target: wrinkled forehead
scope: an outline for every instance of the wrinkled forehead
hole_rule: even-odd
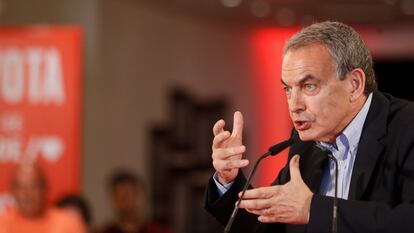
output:
[[[322,82],[327,81],[332,78],[337,79],[337,73],[336,64],[327,50],[326,47],[321,44],[314,44],[308,46],[297,49],[291,50],[285,54],[283,59],[281,72],[282,84],[287,86],[304,84],[304,82],[311,81],[315,81]]]
[[[313,55],[316,57],[314,58],[320,57],[324,57],[331,60],[332,62],[336,64],[336,62],[335,58],[327,45],[323,43],[319,42],[314,42],[298,47],[291,48],[284,52],[282,57],[282,61],[283,61],[287,58],[294,56],[303,56],[304,54],[309,55]]]

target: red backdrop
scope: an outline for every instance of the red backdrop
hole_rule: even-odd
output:
[[[11,200],[7,192],[9,188],[10,170],[15,163],[23,159],[37,159],[45,170],[49,184],[49,200],[54,200],[63,193],[79,191],[80,184],[81,110],[82,44],[83,34],[81,29],[76,27],[52,27],[41,26],[37,27],[0,27],[0,212],[3,205]]]
[[[255,125],[259,135],[259,148],[264,152],[272,145],[278,142],[285,140],[289,137],[292,125],[288,112],[287,101],[281,83],[281,68],[283,47],[285,43],[294,33],[298,31],[298,28],[280,29],[262,29],[254,32],[251,41],[254,72],[252,83],[254,88],[257,118],[258,120]],[[287,149],[275,157],[270,157],[263,161],[259,168],[257,173],[256,182],[261,186],[269,185],[275,178],[282,167],[286,164],[287,158]]]

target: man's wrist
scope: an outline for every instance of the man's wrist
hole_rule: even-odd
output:
[[[213,175],[213,179],[216,185],[220,196],[224,195],[224,193],[225,193],[230,189],[234,182],[235,181],[229,182],[231,183],[224,184],[219,181],[219,178],[217,172]]]

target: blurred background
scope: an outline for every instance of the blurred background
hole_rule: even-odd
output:
[[[79,70],[79,82],[67,97],[73,101],[71,113],[59,127],[65,126],[72,129],[66,149],[73,144],[76,148],[66,155],[75,159],[70,160],[71,173],[54,173],[49,170],[49,175],[58,182],[66,176],[74,177],[66,191],[79,192],[89,203],[93,217],[93,225],[99,227],[114,217],[106,186],[108,178],[115,169],[126,168],[143,178],[149,197],[148,216],[169,226],[175,233],[221,232],[220,228],[203,210],[204,185],[212,174],[210,157],[211,127],[218,119],[225,118],[231,126],[232,112],[241,110],[245,117],[247,156],[253,159],[270,145],[287,137],[291,126],[287,117],[286,106],[280,83],[281,50],[285,41],[300,28],[314,22],[328,20],[341,21],[355,27],[367,43],[373,54],[380,89],[402,98],[414,99],[409,82],[413,78],[414,56],[414,0],[168,0],[0,0],[0,59],[4,56],[10,30],[22,28],[54,28],[74,30],[80,46],[73,48],[80,52],[75,68]],[[267,184],[274,178],[286,159],[282,156],[266,162],[256,180],[256,184]],[[10,160],[5,144],[8,138],[16,136],[3,128],[0,132],[0,162],[7,166],[17,161]],[[0,120],[6,121],[10,115],[18,113],[21,109],[4,104],[7,90],[3,88],[0,94]],[[47,114],[41,116],[44,106],[39,111],[35,124],[41,128],[54,121]],[[12,202],[7,194],[0,194],[0,204]],[[4,88],[5,73],[0,68],[0,81]],[[1,192],[7,192],[7,182],[3,181]],[[65,193],[56,191],[52,200]],[[45,167],[54,165],[43,158]],[[0,170],[0,176],[6,177],[6,169]],[[31,118],[29,111],[23,118]]]

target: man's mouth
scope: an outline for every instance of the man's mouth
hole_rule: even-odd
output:
[[[299,131],[303,131],[309,129],[311,126],[311,122],[309,121],[294,121],[294,125],[295,129]]]

